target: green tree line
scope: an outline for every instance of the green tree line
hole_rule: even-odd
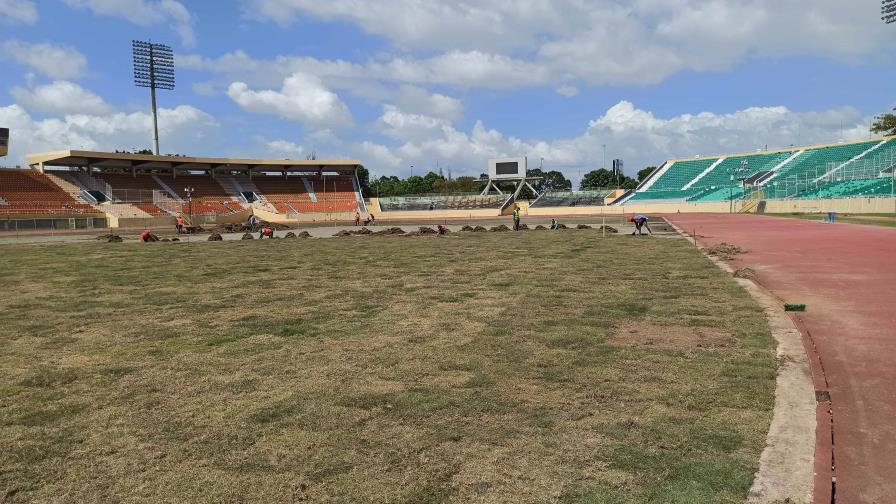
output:
[[[362,167],[357,174],[365,197],[386,197],[425,194],[451,194],[480,192],[484,187],[484,182],[479,181],[488,177],[481,173],[479,177],[463,176],[450,179],[431,171],[422,176],[412,176],[405,178],[394,176],[384,176],[370,180],[368,171]],[[620,175],[618,183],[612,171],[602,168],[590,171],[584,175],[579,185],[579,190],[586,190],[621,187],[627,189],[633,189],[657,168],[648,166],[637,173],[637,180],[625,175]],[[572,191],[572,182],[559,170],[543,170],[535,168],[528,171],[528,176],[541,178],[532,184],[537,191]],[[515,186],[513,182],[497,184],[502,191],[512,191]],[[525,187],[520,195],[523,199],[535,196]]]

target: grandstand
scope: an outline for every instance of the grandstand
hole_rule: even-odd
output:
[[[612,189],[602,189],[600,190],[576,191],[548,191],[532,202],[531,207],[565,207],[588,206],[603,206],[607,198],[616,190]]]
[[[450,194],[422,195],[379,198],[380,210],[387,211],[449,210],[496,209],[501,209],[511,196],[505,195],[483,195],[478,194]]]
[[[891,192],[882,190],[889,180],[883,181],[896,163],[896,136],[832,145],[785,149],[779,151],[684,160],[669,160],[660,167],[631,194],[619,200],[616,204],[647,203],[690,203],[721,202],[748,198],[761,199],[812,199],[889,196]]]
[[[187,157],[77,151],[61,151],[27,156],[29,170],[0,170],[0,213],[34,218],[47,215],[106,214],[118,220],[132,218],[173,218],[178,215],[214,217],[234,215],[250,210],[269,213],[271,218],[293,219],[306,214],[334,217],[365,209],[356,173],[361,164],[357,161],[260,160]]]

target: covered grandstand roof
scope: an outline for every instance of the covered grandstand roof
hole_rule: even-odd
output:
[[[257,172],[274,171],[324,171],[352,173],[363,164],[356,160],[269,160],[175,156],[162,156],[139,154],[68,150],[64,151],[31,154],[26,156],[27,163],[34,168],[42,169],[47,166],[70,167],[82,167],[151,170],[207,171],[253,171]]]

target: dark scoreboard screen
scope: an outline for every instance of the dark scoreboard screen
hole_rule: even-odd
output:
[[[517,175],[519,171],[519,162],[500,162],[496,164],[496,175]]]

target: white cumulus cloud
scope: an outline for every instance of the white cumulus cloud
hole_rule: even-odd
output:
[[[269,153],[274,154],[274,157],[283,157],[291,159],[297,159],[304,156],[305,150],[302,146],[290,141],[284,140],[273,140],[265,143],[265,147]]]
[[[35,2],[28,0],[0,0],[0,23],[4,22],[11,23],[21,23],[29,25],[34,25],[38,20],[39,16]]]
[[[183,4],[175,0],[63,0],[66,4],[74,8],[87,9],[98,15],[117,17],[141,26],[149,26],[167,23],[179,36],[184,46],[194,46],[196,41],[193,28],[194,20],[192,15]]]
[[[80,77],[87,72],[87,60],[84,55],[74,48],[54,45],[49,43],[32,43],[15,40],[8,40],[0,43],[0,60],[8,60],[27,67],[39,73],[55,79],[71,79]]]
[[[114,113],[104,115],[74,114],[40,120],[33,118],[21,105],[0,106],[0,124],[10,127],[10,144],[9,163],[24,165],[26,154],[30,153],[72,149],[100,150],[111,151],[118,149],[147,148],[152,144],[152,115],[146,112]],[[164,151],[185,154],[197,154],[196,150],[217,127],[217,123],[212,116],[191,106],[179,106],[173,109],[159,108],[159,132]]]
[[[84,114],[103,115],[111,112],[112,108],[99,96],[70,81],[56,81],[50,84],[39,86],[32,89],[15,87],[10,91],[17,103],[28,109],[33,109],[41,112],[53,114]]]
[[[365,32],[390,40],[402,55],[387,65],[399,70],[397,81],[425,83],[439,78],[439,83],[496,87],[515,87],[573,78],[591,84],[652,84],[680,71],[720,71],[731,67],[753,55],[776,57],[802,55],[847,59],[892,50],[892,32],[879,19],[879,0],[812,0],[754,0],[749,2],[692,0],[497,0],[486,3],[470,0],[363,2],[356,0],[243,0],[247,13],[286,25],[300,18],[353,23]]]
[[[352,123],[351,115],[347,106],[315,76],[297,72],[286,78],[280,90],[252,90],[245,82],[233,82],[228,89],[228,96],[243,109],[249,112],[263,114],[272,114],[314,127],[335,127],[346,126]]]
[[[481,173],[489,157],[528,156],[530,160],[544,159],[546,169],[559,169],[572,179],[603,164],[603,145],[607,145],[607,163],[618,157],[626,162],[626,172],[632,175],[641,168],[657,165],[668,159],[751,152],[767,148],[772,149],[857,139],[868,137],[869,118],[849,107],[815,112],[794,112],[785,107],[754,107],[727,114],[701,113],[662,118],[627,101],[621,101],[583,127],[582,133],[574,137],[551,139],[520,139],[486,127],[482,121],[477,121],[471,131],[463,131],[447,120],[403,111],[393,106],[386,106],[376,125],[383,134],[395,142],[388,147],[389,152],[361,150],[370,159],[361,158],[379,173],[398,173],[394,168],[410,165],[433,168],[436,160],[452,168],[455,175]]]

